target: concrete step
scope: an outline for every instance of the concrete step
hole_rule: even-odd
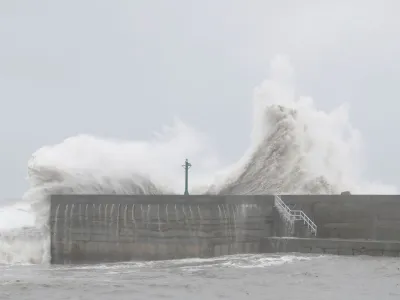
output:
[[[281,237],[266,237],[261,239],[260,248],[261,253],[275,253],[280,252],[287,253],[291,253],[295,252],[300,253],[330,254],[339,255],[363,255],[400,257],[400,241],[389,241],[367,240],[345,239],[333,239],[311,238]]]

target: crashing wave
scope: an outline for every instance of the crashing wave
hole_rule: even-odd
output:
[[[14,264],[21,263],[38,264],[49,261],[49,255],[50,236],[47,230],[41,227],[25,227],[16,229],[2,230],[0,233],[0,264]]]
[[[81,170],[73,172],[60,169],[56,166],[41,166],[34,157],[30,162],[28,168],[28,175],[31,183],[31,187],[23,197],[29,200],[36,214],[36,222],[37,226],[45,225],[47,221],[51,195],[70,194],[122,194],[153,195],[162,194],[162,191],[155,186],[150,180],[138,174],[133,173],[122,178],[111,177],[111,175],[88,172]]]
[[[28,165],[29,190],[24,194],[25,203],[31,203],[31,212],[36,218],[34,224],[24,222],[15,230],[0,230],[0,263],[33,263],[48,262],[49,232],[47,225],[50,194],[182,194],[182,160],[188,156],[197,166],[190,179],[192,193],[223,194],[273,194],[277,193],[310,194],[330,194],[348,190],[354,193],[394,193],[396,188],[368,183],[361,179],[359,133],[350,126],[345,106],[328,113],[316,110],[311,99],[293,97],[292,68],[280,57],[272,63],[271,80],[267,80],[256,90],[255,97],[253,128],[251,145],[241,160],[229,167],[216,172],[220,167],[208,146],[204,141],[204,137],[181,123],[151,142],[132,142],[108,141],[84,135],[69,138],[57,145],[43,147],[34,153]]]
[[[286,108],[280,105],[272,105],[266,109],[265,115],[266,127],[271,129],[260,143],[247,161],[235,177],[228,180],[220,189],[219,194],[277,194],[281,193],[304,194],[327,194],[336,192],[324,176],[311,174],[306,168],[304,153],[307,153],[306,149],[302,149],[306,137],[307,127],[301,128],[303,132],[299,132],[299,127],[296,118],[297,115],[296,110]]]

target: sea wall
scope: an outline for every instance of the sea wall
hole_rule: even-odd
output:
[[[400,240],[400,195],[297,195],[285,195],[280,198],[291,208],[302,210],[315,222],[318,227],[318,238],[355,239],[366,239],[386,241],[395,240]]]
[[[274,230],[273,213],[274,196],[180,196],[174,195],[150,196],[90,195],[52,195],[51,200],[50,226],[51,230],[51,262],[56,264],[73,263],[111,262],[116,261],[173,259],[191,257],[209,257],[240,253],[258,253],[261,237],[271,236]]]
[[[274,207],[274,196],[269,195],[255,196],[216,196],[206,195],[198,196],[160,195],[156,196],[88,195],[53,195],[51,199],[51,209],[49,223],[51,230],[51,262],[56,264],[73,263],[93,263],[118,261],[174,259],[192,257],[207,257],[243,253],[255,253],[273,251],[306,251],[309,247],[303,243],[309,243],[311,251],[326,251],[340,254],[341,249],[356,249],[361,241],[355,246],[344,246],[343,240],[374,240],[376,244],[368,243],[362,245],[373,252],[377,249],[389,253],[385,246],[400,240],[400,196],[356,195],[331,195],[327,196],[315,195],[282,195],[282,200],[293,209],[303,210],[318,226],[317,240],[312,239],[307,229],[301,221],[297,221],[291,229]],[[266,244],[265,238],[283,236],[300,237],[305,239],[291,239],[286,248]]]

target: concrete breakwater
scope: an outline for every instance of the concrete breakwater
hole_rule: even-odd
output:
[[[210,257],[238,253],[256,253],[260,251],[259,246],[261,237],[274,235],[273,208],[274,196],[235,196],[221,197],[199,196],[127,196],[105,195],[54,195],[51,199],[51,262],[56,264],[69,263],[82,263],[139,260],[173,259],[191,257]]]
[[[318,238],[324,238],[349,239],[363,239],[389,241],[400,240],[400,195],[285,195],[281,197],[285,203],[291,207],[304,211],[318,226]]]
[[[330,251],[339,254],[354,253],[354,244],[339,242],[348,239],[378,240],[383,245],[400,240],[400,196],[339,195],[327,196],[305,196],[283,195],[282,199],[290,208],[303,210],[318,226],[317,238],[311,239],[303,223],[297,221],[293,229],[286,223],[274,205],[274,195],[250,196],[213,196],[209,195],[193,196],[165,195],[149,196],[129,195],[53,195],[51,199],[50,225],[51,231],[51,262],[56,264],[73,263],[92,263],[117,261],[173,259],[193,257],[207,257],[243,253],[284,252],[302,252],[304,244],[317,240],[315,248],[327,239]],[[297,242],[293,238],[285,249],[275,240],[266,242],[266,238],[273,237],[277,239],[288,236],[299,238]],[[363,247],[376,247],[376,243],[366,243]],[[346,250],[346,245],[353,248]],[[383,250],[389,248],[382,246]]]

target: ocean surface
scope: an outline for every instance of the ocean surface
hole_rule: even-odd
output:
[[[0,265],[0,299],[124,299],[253,299],[294,300],[305,299],[310,300],[367,299],[400,299],[400,259],[393,258],[319,256],[289,255],[238,255],[209,259],[193,259],[151,262],[136,262],[113,264],[69,266],[31,265]]]

